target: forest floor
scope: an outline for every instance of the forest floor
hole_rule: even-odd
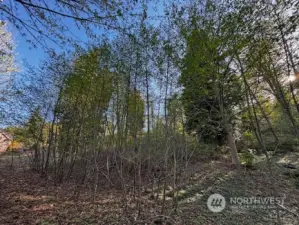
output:
[[[168,196],[167,213],[163,218],[169,218],[167,224],[238,225],[253,224],[257,225],[278,224],[277,211],[279,212],[280,224],[291,225],[299,224],[299,191],[298,187],[299,165],[299,153],[271,157],[271,167],[263,160],[256,164],[253,169],[247,170],[243,168],[238,170],[230,167],[227,160],[220,160],[194,163],[190,168],[188,179],[179,184],[178,205],[176,212],[172,211],[172,199]],[[25,166],[25,156],[14,156],[14,162],[11,161],[12,157],[4,153],[0,158],[0,225],[23,225],[30,224],[46,225],[121,224],[159,224],[157,219],[161,208],[150,198],[148,193],[144,193],[142,197],[143,201],[141,216],[137,218],[134,202],[128,198],[126,203],[129,207],[124,208],[123,194],[120,190],[108,189],[100,189],[96,198],[91,200],[89,189],[80,190],[80,196],[75,196],[77,184],[65,183],[55,187],[52,182],[29,170]],[[255,197],[266,197],[279,196],[284,198],[283,205],[277,206],[278,210],[266,207],[243,207],[235,208],[229,201],[229,197]],[[207,198],[214,193],[218,193],[224,196],[227,204],[224,210],[218,213],[212,212],[207,208]],[[297,169],[284,167],[289,163]]]

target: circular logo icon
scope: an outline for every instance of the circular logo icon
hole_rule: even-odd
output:
[[[210,211],[215,212],[220,212],[224,209],[226,205],[226,201],[224,197],[220,194],[214,194],[210,195],[207,201],[207,206]]]

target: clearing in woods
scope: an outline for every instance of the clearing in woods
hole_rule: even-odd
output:
[[[89,224],[163,224],[160,218],[164,218],[164,224],[200,224],[204,225],[223,224],[235,225],[240,224],[278,224],[279,220],[286,225],[299,224],[299,194],[298,185],[299,167],[298,154],[276,157],[271,159],[272,170],[268,170],[268,166],[264,160],[256,165],[254,170],[248,170],[242,169],[238,170],[230,168],[225,160],[221,160],[210,162],[197,162],[188,168],[188,178],[181,182],[179,186],[177,211],[167,211],[166,215],[160,215],[161,206],[153,201],[150,193],[144,191],[142,198],[142,211],[138,218],[134,203],[128,195],[125,202],[121,190],[115,188],[106,188],[104,184],[95,196],[88,186],[79,186],[74,183],[70,182],[55,186],[51,178],[45,179],[38,174],[28,169],[25,155],[16,155],[2,154],[0,162],[0,225],[11,224],[17,225],[34,224],[44,225]],[[277,210],[272,209],[246,208],[232,208],[228,201],[229,197],[251,197],[254,196],[285,196],[284,204],[278,206],[280,219],[277,218]],[[218,193],[226,197],[227,203],[225,209],[219,213],[211,212],[207,207],[207,198],[214,193]],[[167,194],[168,204],[172,204],[171,194]],[[297,169],[287,167],[288,162],[293,164]]]

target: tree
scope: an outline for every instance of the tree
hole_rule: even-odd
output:
[[[137,134],[141,132],[144,126],[144,100],[143,100],[139,91],[135,90],[135,91],[130,92],[128,104],[128,116],[127,121],[128,119],[128,129],[133,138],[136,139],[137,135]]]
[[[28,134],[29,137],[34,140],[38,139],[39,137],[42,121],[43,121],[40,110],[39,108],[36,108],[32,113],[26,125]]]
[[[95,156],[94,161],[103,147],[103,139],[105,136],[106,113],[113,93],[114,77],[114,73],[110,72],[107,63],[109,52],[106,48],[94,48],[86,52],[79,54],[74,60],[72,66],[72,70],[65,79],[65,82],[57,100],[52,124],[57,123],[59,126],[59,133],[57,138],[50,138],[54,143],[48,145],[54,149],[48,148],[48,160],[52,151],[55,155],[55,146],[57,146],[60,153],[58,163],[58,178],[61,180],[64,174],[63,167],[65,160],[70,160],[70,167],[67,173],[67,178],[71,175],[78,156],[92,152]]]
[[[186,54],[183,61],[184,63],[181,76],[180,81],[184,88],[182,96],[185,108],[187,120],[187,126],[191,131],[195,131],[199,137],[206,141],[218,140],[220,144],[226,135],[227,143],[231,149],[232,163],[238,165],[239,161],[233,133],[233,122],[237,107],[242,98],[242,86],[238,75],[233,68],[233,59],[232,52],[236,51],[232,39],[236,37],[235,31],[231,29],[231,24],[227,24],[231,16],[227,11],[226,5],[219,5],[208,2],[205,6],[203,15],[191,15],[191,30],[186,33]]]
[[[17,72],[17,68],[15,60],[15,55],[14,51],[15,47],[14,42],[12,38],[12,34],[11,33],[7,31],[7,26],[4,22],[0,21],[0,88],[7,81],[9,77],[6,75],[8,75],[13,72]]]
[[[37,0],[32,1],[26,0],[17,0],[13,1],[0,1],[0,11],[4,20],[9,21],[30,44],[33,47],[40,45],[47,47],[49,41],[62,46],[70,43],[83,41],[74,34],[73,28],[84,29],[89,37],[98,37],[94,29],[98,29],[123,30],[119,25],[119,19],[129,15],[129,13],[137,2],[132,0],[128,1],[122,1],[122,0],[110,2],[103,0],[76,1],[68,0],[41,1]],[[70,21],[74,24],[71,26],[65,23],[61,20]]]

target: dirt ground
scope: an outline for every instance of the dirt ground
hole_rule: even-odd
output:
[[[168,202],[165,215],[160,215],[161,206],[151,199],[149,192],[142,195],[142,210],[140,216],[137,217],[136,204],[129,195],[124,199],[122,191],[113,188],[105,189],[100,188],[97,196],[94,199],[88,186],[80,187],[74,183],[65,183],[55,187],[51,180],[43,178],[38,174],[27,169],[25,155],[15,156],[12,163],[12,156],[5,154],[0,156],[0,225],[19,225],[31,224],[47,225],[104,224],[162,224],[158,218],[164,218],[165,224],[239,225],[246,224],[277,224],[294,225],[299,224],[299,191],[298,186],[299,154],[275,157],[271,161],[271,168],[264,160],[258,163],[250,170],[244,168],[237,170],[229,166],[228,162],[224,160],[194,163],[190,168],[188,178],[178,185],[178,206],[176,211],[172,210],[172,196],[167,197]],[[251,197],[254,196],[265,197],[278,196],[284,198],[283,205],[277,205],[273,208],[234,207],[229,201],[230,197]],[[207,208],[207,199],[213,192],[224,196],[227,204],[224,210],[218,213],[212,212]],[[291,162],[296,168],[288,168],[284,166]]]

